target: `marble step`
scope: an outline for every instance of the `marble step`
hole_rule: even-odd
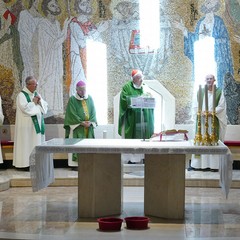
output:
[[[0,176],[0,192],[3,191],[4,191],[10,188],[10,182],[12,180],[8,177],[4,176]]]
[[[31,181],[29,172],[20,171],[15,169],[9,169],[1,171],[0,180],[0,191],[4,191],[12,187],[31,187]],[[188,171],[186,169],[186,179],[185,183],[186,187],[210,187],[219,188],[219,173],[210,172]],[[144,186],[144,164],[131,164],[131,166],[124,166],[123,186]],[[55,168],[55,182],[50,186],[78,186],[78,175],[77,171],[73,171],[68,168]],[[231,188],[240,188],[240,170],[233,170],[233,179],[232,183]]]

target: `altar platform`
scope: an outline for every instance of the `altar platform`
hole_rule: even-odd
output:
[[[0,169],[0,191],[6,190],[12,187],[31,187],[31,182],[30,175],[29,171],[24,171],[18,170],[14,168],[10,168],[6,169]],[[186,187],[198,187],[215,188],[219,188],[219,172],[187,171],[186,168],[185,183]],[[123,186],[136,187],[142,187],[144,184],[144,168],[143,164],[124,164]],[[78,185],[78,173],[70,168],[66,167],[58,167],[54,169],[55,178],[55,182],[49,186],[62,187],[73,187]],[[233,170],[232,184],[230,188],[240,188],[240,170]]]

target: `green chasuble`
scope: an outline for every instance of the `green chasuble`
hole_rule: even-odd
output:
[[[95,138],[94,133],[94,127],[92,124],[88,129],[84,128],[84,126],[80,125],[81,122],[85,121],[89,121],[93,123],[97,124],[95,106],[94,108],[94,103],[92,97],[88,95],[87,99],[80,100],[73,96],[70,97],[67,105],[64,122],[65,136],[67,138],[69,138],[70,132],[70,125],[75,125],[80,124],[73,130],[73,138]],[[77,161],[77,155],[73,153],[73,160]]]
[[[219,103],[220,97],[221,99],[222,89],[218,88],[216,88],[216,103],[215,101],[216,107],[217,107]],[[219,120],[215,115],[215,125],[217,137],[218,140],[219,138]],[[202,89],[202,99],[201,106],[203,106],[203,100],[205,93],[205,91],[203,87]],[[197,121],[198,121],[196,118],[196,133],[197,131],[197,126],[198,128],[197,123],[198,125]],[[211,129],[211,124],[209,127],[210,131]],[[197,100],[198,98],[198,94],[200,93],[197,93]]]
[[[129,97],[135,97],[139,96],[144,95],[144,85],[139,89],[134,88],[132,81],[128,81],[123,87],[120,95],[119,114],[119,124],[118,131],[119,135],[122,135],[122,129],[124,124],[125,136],[126,139],[149,139],[154,132],[154,109],[147,109],[133,108],[129,107]]]

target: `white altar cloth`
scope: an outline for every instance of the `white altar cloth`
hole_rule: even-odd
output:
[[[217,146],[195,146],[192,141],[155,141],[135,139],[69,139],[55,138],[35,147],[30,157],[30,172],[32,183],[32,188],[34,192],[42,189],[54,182],[54,170],[52,153],[58,153],[62,152],[73,153],[120,153],[132,153],[155,154],[216,154],[221,155],[219,174],[220,172],[220,185],[227,198],[232,180],[232,160],[231,153],[227,146],[220,141]]]

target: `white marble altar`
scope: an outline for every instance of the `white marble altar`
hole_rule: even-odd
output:
[[[30,157],[30,170],[32,181],[33,191],[37,191],[47,186],[54,181],[52,158],[52,153],[61,152],[68,152],[80,153],[79,162],[79,183],[78,204],[79,206],[78,217],[96,217],[120,214],[122,202],[122,172],[121,153],[141,153],[145,154],[144,206],[144,211],[146,215],[172,219],[184,219],[185,190],[185,154],[217,154],[222,156],[220,163],[220,184],[227,197],[230,186],[232,175],[232,162],[231,155],[227,146],[220,142],[218,146],[194,146],[193,141],[155,141],[134,139],[53,139],[40,145],[36,146]]]

